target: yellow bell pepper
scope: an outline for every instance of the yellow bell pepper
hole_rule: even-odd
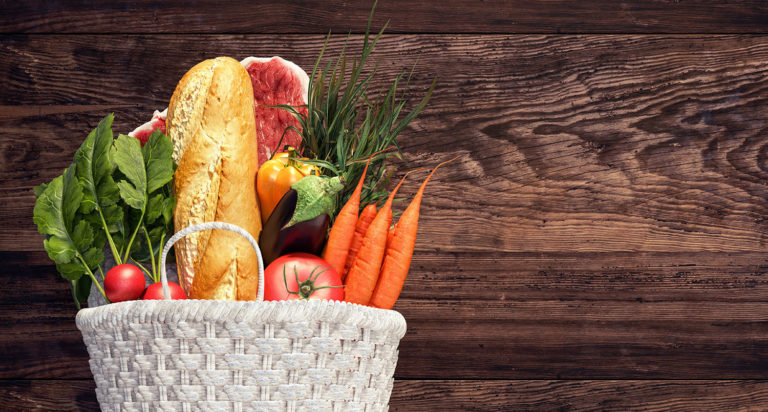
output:
[[[260,203],[262,223],[266,221],[284,194],[289,190],[291,185],[306,176],[311,175],[320,175],[321,171],[318,167],[313,165],[302,163],[306,158],[297,158],[294,148],[289,148],[288,151],[276,153],[273,157],[262,165],[257,174],[256,188]]]

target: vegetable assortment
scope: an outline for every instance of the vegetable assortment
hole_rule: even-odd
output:
[[[296,131],[303,137],[298,147],[286,147],[260,166],[253,182],[260,209],[251,214],[262,223],[261,233],[256,232],[265,265],[265,300],[326,299],[392,309],[404,285],[415,246],[420,205],[428,182],[442,162],[432,170],[394,226],[392,208],[397,192],[408,175],[421,169],[408,171],[390,193],[386,190],[391,172],[386,160],[401,156],[396,137],[426,105],[434,89],[434,81],[422,100],[406,115],[406,101],[399,85],[410,78],[403,71],[388,88],[378,92],[370,90],[375,72],[364,72],[364,67],[384,29],[371,38],[369,19],[361,53],[348,71],[346,50],[323,66],[324,46],[309,78],[307,104],[302,106],[276,105],[296,117],[299,126],[288,126],[285,131]],[[34,221],[45,238],[44,246],[62,276],[71,283],[72,295],[79,309],[94,284],[108,303],[139,299],[163,299],[159,255],[168,237],[181,228],[174,227],[176,200],[174,196],[174,142],[157,129],[144,141],[123,134],[114,139],[111,127],[114,117],[108,114],[87,137],[62,175],[35,189]],[[187,299],[184,288],[170,281],[171,299]],[[113,255],[115,267],[104,268],[105,251]],[[182,211],[194,210],[188,201]]]
[[[272,158],[264,163],[260,168],[257,175],[257,190],[261,209],[262,223],[266,221],[280,200],[291,187],[292,184],[309,175],[321,175],[320,169],[317,166],[301,163],[302,159],[298,159],[294,148],[290,148],[285,152],[276,153]]]
[[[387,197],[386,185],[389,175],[386,165],[387,158],[401,156],[396,137],[426,106],[436,85],[436,77],[423,98],[409,113],[404,109],[408,103],[402,84],[409,83],[411,73],[403,70],[388,87],[382,90],[371,90],[376,69],[366,72],[368,60],[385,29],[386,25],[374,36],[369,35],[373,14],[372,9],[367,25],[360,54],[349,64],[346,49],[323,65],[322,61],[330,34],[324,45],[309,77],[307,106],[297,107],[282,105],[276,106],[290,112],[297,120],[300,126],[287,128],[299,133],[303,139],[297,150],[303,157],[310,158],[304,162],[321,167],[323,174],[331,176],[343,176],[345,184],[337,203],[334,216],[351,196],[363,171],[363,163],[370,158],[370,171],[361,192],[361,202],[377,202]],[[399,149],[395,153],[381,153],[391,146]]]
[[[371,159],[369,158],[358,183],[354,191],[349,199],[341,210],[336,218],[335,223],[329,234],[329,238],[328,245],[323,254],[324,259],[339,272],[343,271],[354,236],[354,227],[356,223],[362,189],[368,167]]]

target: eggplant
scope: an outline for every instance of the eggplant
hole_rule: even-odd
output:
[[[298,192],[293,189],[289,189],[277,204],[263,226],[259,239],[259,245],[262,249],[262,254],[266,253],[267,246],[275,245],[279,231],[289,222],[292,217],[296,207],[298,198]]]
[[[330,224],[330,215],[323,213],[314,218],[285,227],[290,221],[295,211],[298,198],[298,194],[296,190],[291,189],[282,197],[265,223],[259,238],[259,246],[261,250],[265,267],[279,257],[289,253],[298,252],[304,252],[319,256],[322,252],[325,243],[327,231]]]
[[[308,253],[316,256],[320,256],[325,245],[327,231],[330,224],[330,215],[323,213],[315,218],[297,223],[280,230],[278,238],[273,250],[275,251],[275,258],[285,255],[289,253],[300,252]]]

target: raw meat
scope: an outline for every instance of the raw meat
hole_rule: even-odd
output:
[[[306,104],[309,78],[305,72],[295,64],[276,56],[271,58],[258,58],[250,57],[245,59],[241,62],[250,75],[254,91],[256,127],[259,138],[258,156],[260,165],[271,158],[271,155],[286,145],[297,147],[301,141],[301,135],[293,130],[288,130],[280,143],[281,137],[288,126],[299,127],[299,123],[291,113],[282,109],[266,107],[271,105],[286,104],[294,107]],[[306,113],[307,109],[299,109]]]
[[[162,112],[155,111],[151,120],[140,126],[128,134],[129,136],[134,137],[140,140],[142,146],[145,144],[149,137],[154,131],[159,129],[163,133],[165,133],[165,122],[167,113],[167,109]]]

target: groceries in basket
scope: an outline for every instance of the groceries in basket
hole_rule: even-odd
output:
[[[240,62],[225,56],[199,62],[183,76],[172,95],[168,108],[129,134],[112,135],[113,114],[107,115],[87,137],[62,175],[35,189],[34,221],[44,236],[44,246],[63,278],[70,282],[73,297],[79,309],[94,285],[107,303],[141,299],[162,299],[161,255],[165,242],[180,229],[206,222],[223,222],[237,225],[257,240],[266,265],[265,290],[267,300],[315,299],[338,300],[390,310],[398,299],[408,273],[416,239],[420,204],[428,181],[441,162],[426,178],[399,219],[393,218],[393,202],[405,175],[390,193],[387,189],[394,169],[389,160],[401,157],[396,137],[427,104],[436,83],[409,112],[400,86],[408,77],[404,71],[385,90],[373,90],[372,73],[363,70],[381,33],[369,42],[367,37],[355,64],[347,64],[345,52],[324,65],[322,51],[309,77],[299,66],[281,58],[247,58]],[[179,283],[170,282],[171,299],[256,300],[259,287],[256,251],[240,235],[220,229],[191,233],[175,244],[173,255]]]

